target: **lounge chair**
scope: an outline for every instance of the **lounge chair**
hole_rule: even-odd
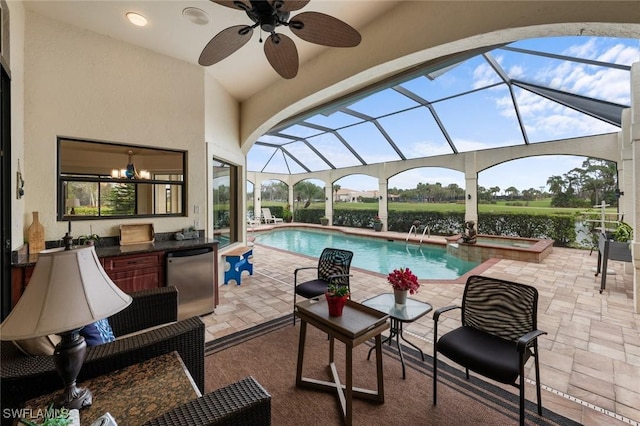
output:
[[[285,223],[284,222],[283,218],[279,218],[272,215],[269,208],[262,208],[262,216],[266,224],[267,223],[273,223],[275,224],[279,222]]]
[[[253,214],[253,212],[248,212],[247,215],[247,224],[251,227],[255,226],[256,225],[260,225],[261,223],[261,217],[259,216],[255,217]]]

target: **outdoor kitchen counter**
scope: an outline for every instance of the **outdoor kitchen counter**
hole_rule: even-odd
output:
[[[205,247],[213,247],[218,245],[218,240],[207,238],[201,238],[189,240],[159,240],[149,243],[144,243],[121,246],[117,243],[117,239],[113,238],[105,238],[105,240],[110,239],[116,240],[114,244],[102,244],[102,239],[95,249],[99,258],[158,252],[159,251],[174,251]],[[24,250],[20,250],[12,254],[12,267],[22,267],[33,266],[37,262],[38,254],[29,254]],[[47,249],[56,248],[57,244],[52,247],[48,241]]]

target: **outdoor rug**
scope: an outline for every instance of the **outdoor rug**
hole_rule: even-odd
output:
[[[370,426],[387,424],[410,425],[517,425],[519,420],[519,405],[517,396],[472,375],[470,380],[466,379],[463,372],[450,367],[443,362],[439,362],[438,405],[432,405],[432,358],[426,355],[424,363],[413,348],[403,346],[406,366],[406,379],[402,379],[402,370],[396,347],[385,344],[383,348],[384,392],[385,402],[381,404],[354,398],[353,409],[353,424]],[[251,375],[272,395],[272,422],[273,426],[288,425],[341,425],[340,406],[336,393],[296,388],[295,381],[300,322],[293,326],[290,315],[207,343],[205,363],[205,390],[208,392]],[[308,326],[303,371],[303,377],[332,381],[328,365],[329,343],[327,335],[312,326]],[[376,390],[375,352],[367,361],[367,352],[373,345],[368,342],[353,349],[353,386]],[[575,422],[545,409],[543,393],[543,417],[538,417],[535,403],[527,402],[526,423],[544,425],[580,425]],[[344,344],[336,340],[335,359],[340,378],[344,382]]]

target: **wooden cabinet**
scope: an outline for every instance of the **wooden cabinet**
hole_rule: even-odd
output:
[[[128,293],[135,291],[160,287],[165,285],[164,274],[164,252],[153,252],[143,254],[106,257],[101,259],[103,267],[111,279],[124,291]]]
[[[25,289],[32,274],[35,267],[33,266],[28,266],[24,267],[16,267],[12,268],[11,277],[12,277],[11,300],[11,307],[15,306]]]

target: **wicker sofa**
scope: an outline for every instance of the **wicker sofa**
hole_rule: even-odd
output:
[[[175,287],[165,287],[156,289],[140,291],[131,294],[133,301],[126,309],[108,318],[116,337],[136,332],[140,333],[102,345],[88,347],[86,357],[77,381],[96,377],[172,351],[177,351],[201,392],[204,393],[204,324],[198,316],[177,322],[178,293]],[[53,391],[62,387],[62,382],[56,371],[53,356],[26,356],[15,347],[12,342],[2,342],[0,355],[1,403],[2,408],[17,408],[30,399]],[[2,416],[2,424],[11,424],[12,419]],[[168,324],[164,327],[152,328],[163,324]]]
[[[271,397],[267,392],[253,377],[250,376],[239,381],[213,391],[199,398],[182,405],[159,417],[144,424],[144,426],[177,426],[192,425],[205,426],[222,425],[235,426],[239,425],[266,426],[271,425]]]

